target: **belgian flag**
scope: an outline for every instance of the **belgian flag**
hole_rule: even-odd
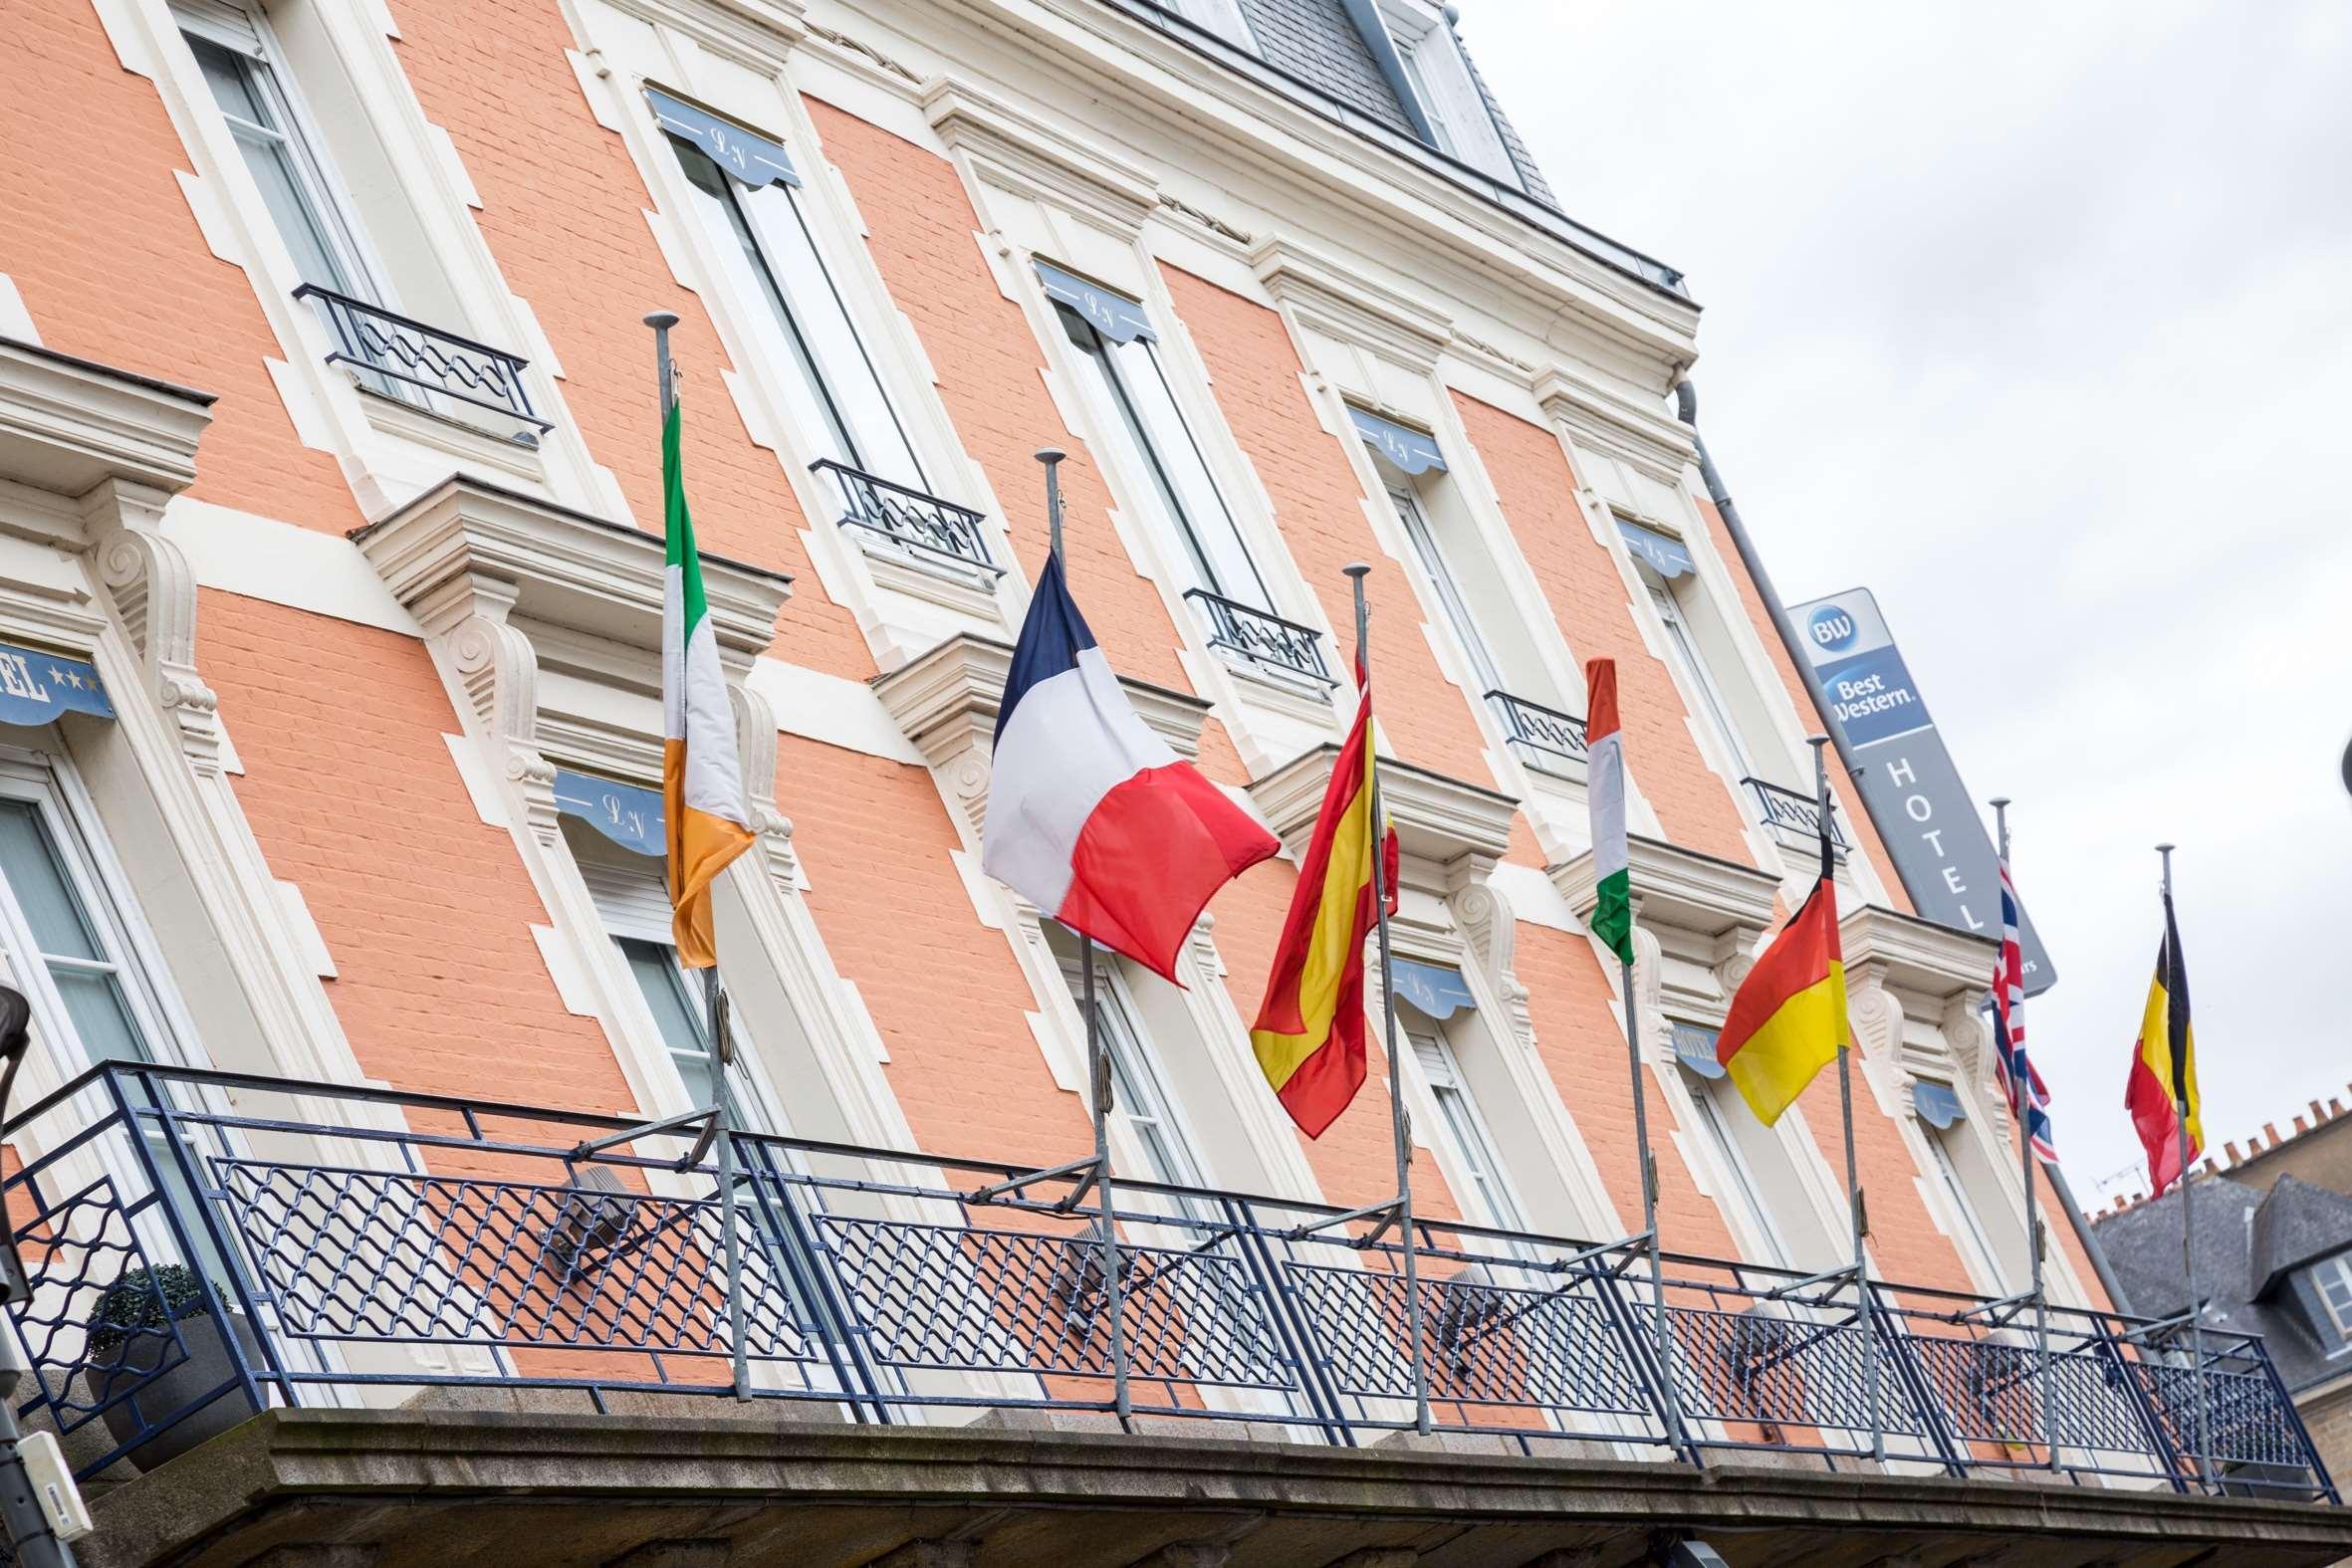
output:
[[[1736,993],[1718,1041],[1717,1058],[1754,1112],[1765,1125],[1772,1125],[1813,1079],[1851,1041],[1834,883],[1825,858],[1824,869],[1809,897],[1771,943]]]
[[[2147,1154],[2154,1194],[2162,1195],[2204,1152],[2189,989],[2170,892],[2164,895],[2165,929],[2130,1067],[2125,1103]],[[2183,1127],[2186,1131],[2187,1159],[2183,1159]]]

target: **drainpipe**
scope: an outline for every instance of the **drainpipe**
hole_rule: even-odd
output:
[[[1696,385],[1687,376],[1676,383],[1677,415],[1690,428],[1703,481],[1749,575],[1767,608],[1790,661],[1803,680],[1818,714],[1826,721],[1832,710],[1828,696],[1752,541],[1698,428]],[[2043,1167],[2103,1289],[2115,1311],[2129,1313],[2128,1300],[2106,1256],[2057,1165],[2045,1161]],[[1864,812],[1871,815],[1874,828],[1879,827],[1867,796],[1858,786],[1861,775],[1840,725],[1824,722],[1848,777],[1854,780]],[[2352,771],[2348,771],[2347,784],[2352,787]],[[2348,770],[2352,770],[2352,755],[2348,755]]]

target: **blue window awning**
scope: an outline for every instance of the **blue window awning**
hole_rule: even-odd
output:
[[[661,857],[666,853],[663,798],[659,791],[559,768],[553,784],[556,803],[561,812],[581,819],[620,847],[642,856]]]
[[[1399,958],[1392,960],[1391,966],[1397,997],[1436,1021],[1446,1019],[1457,1011],[1475,1009],[1477,1003],[1459,970]]]
[[[662,129],[699,148],[723,169],[754,190],[780,180],[794,186],[801,182],[782,144],[650,86],[644,92]]]
[[[1416,475],[1430,470],[1445,471],[1447,466],[1437,442],[1430,435],[1351,406],[1348,411],[1359,434],[1383,457],[1405,474]]]
[[[1914,1081],[1912,1096],[1914,1109],[1921,1118],[1939,1130],[1947,1129],[1968,1118],[1965,1103],[1951,1085],[1936,1080],[1920,1079]]]
[[[93,663],[34,649],[0,643],[0,724],[33,727],[47,725],[66,712],[77,712],[111,720],[117,716]]]
[[[1676,1021],[1671,1024],[1671,1042],[1678,1061],[1686,1068],[1702,1078],[1717,1079],[1725,1077],[1727,1070],[1717,1059],[1718,1030],[1687,1022]]]
[[[1680,541],[1636,523],[1619,518],[1618,526],[1629,550],[1662,577],[1671,579],[1696,569],[1688,548]]]
[[[1049,298],[1071,308],[1104,337],[1117,344],[1139,339],[1156,340],[1157,336],[1142,305],[1039,259],[1034,265]]]

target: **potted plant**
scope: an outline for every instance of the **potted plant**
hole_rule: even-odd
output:
[[[104,1292],[89,1323],[86,1374],[94,1398],[108,1402],[103,1419],[118,1445],[155,1429],[126,1456],[141,1472],[151,1470],[253,1415],[242,1390],[230,1384],[240,1360],[249,1367],[260,1359],[257,1345],[241,1312],[224,1309],[237,1343],[235,1353],[222,1337],[220,1321],[208,1314],[202,1282],[188,1267],[177,1263],[128,1269]]]

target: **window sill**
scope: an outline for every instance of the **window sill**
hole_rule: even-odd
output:
[[[977,565],[965,566],[941,557],[899,545],[870,529],[842,528],[864,559],[876,586],[966,615],[987,626],[1003,627],[1005,617],[995,589],[997,573]]]
[[[1280,711],[1320,724],[1327,724],[1331,715],[1332,686],[1322,678],[1255,660],[1220,644],[1210,643],[1207,650],[1221,665],[1241,679],[1246,696],[1264,702]]]
[[[357,383],[354,376],[353,383],[369,425],[380,434],[460,460],[460,467],[480,466],[537,485],[545,485],[548,475],[536,443],[527,445],[489,427],[487,414],[483,424],[438,413]],[[530,429],[517,421],[507,421],[521,431]]]

